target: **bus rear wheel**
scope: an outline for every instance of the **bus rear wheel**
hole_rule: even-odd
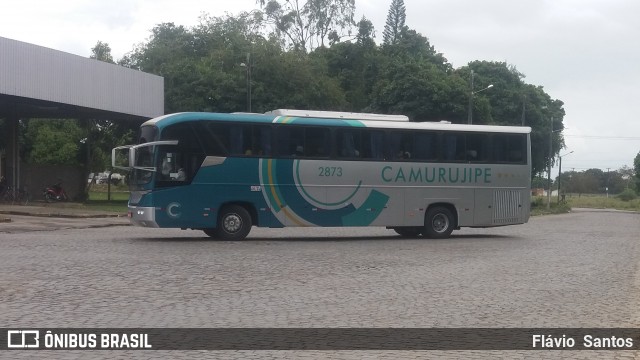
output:
[[[436,206],[428,210],[425,215],[425,224],[423,233],[426,237],[439,239],[442,238],[448,238],[452,232],[455,226],[454,214],[447,207]]]
[[[411,238],[419,236],[423,229],[419,227],[397,227],[393,228],[393,230],[402,237]]]
[[[218,238],[222,240],[243,240],[249,233],[252,226],[252,222],[250,214],[244,207],[237,205],[230,205],[223,207],[219,214],[217,227],[215,232]]]

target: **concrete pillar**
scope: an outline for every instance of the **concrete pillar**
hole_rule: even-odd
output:
[[[11,117],[6,119],[7,131],[6,165],[7,174],[4,175],[8,181],[8,184],[14,188],[18,188],[20,183],[20,163],[19,140],[19,119]]]

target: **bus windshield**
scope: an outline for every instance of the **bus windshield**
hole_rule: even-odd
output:
[[[134,150],[132,168],[133,168],[130,185],[132,186],[148,184],[151,181],[153,173],[153,146],[142,146]],[[158,134],[157,126],[142,126],[140,129],[140,135],[138,144],[141,145],[157,140]]]

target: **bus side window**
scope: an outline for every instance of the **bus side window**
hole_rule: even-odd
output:
[[[495,134],[493,137],[493,161],[500,163],[507,161],[506,157],[507,151],[507,139],[506,135],[502,134]]]
[[[271,148],[271,128],[268,126],[257,126],[255,130],[259,132],[259,136],[260,142],[258,148],[258,155],[263,156],[271,156],[272,153]]]
[[[363,155],[361,151],[362,146],[361,141],[361,132],[357,130],[347,129],[339,129],[336,134],[337,138],[337,156],[340,158],[357,158]]]
[[[403,158],[402,144],[401,133],[396,131],[391,131],[387,134],[386,159],[393,160],[398,160]]]
[[[293,127],[290,132],[290,154],[297,157],[305,155],[305,148],[304,128]]]
[[[523,135],[511,134],[498,134],[493,136],[493,161],[500,163],[523,164],[525,161],[525,152],[524,147],[525,143],[525,138]]]
[[[308,127],[304,129],[304,155],[306,156],[323,158],[328,157],[329,153],[330,146],[330,131],[326,128],[322,128]]]
[[[390,160],[407,160],[413,158],[413,137],[411,133],[403,131],[394,130],[390,130],[387,134],[386,158]]]
[[[469,162],[486,162],[490,159],[488,158],[489,152],[489,136],[486,134],[466,134],[466,156],[465,160]]]
[[[413,148],[413,154],[415,159],[420,160],[436,160],[438,152],[437,151],[437,134],[432,132],[419,132],[414,135]]]
[[[304,155],[304,128],[298,127],[294,125],[281,125],[277,127],[276,134],[276,139],[277,155],[287,157],[298,157]]]
[[[221,124],[202,122],[195,122],[194,127],[196,138],[200,139],[203,145],[205,153],[210,156],[228,156],[230,151],[229,146],[230,132],[228,127]]]
[[[525,150],[525,136],[521,135],[507,135],[507,159],[508,163],[521,164],[525,163],[525,156],[524,158]]]
[[[380,160],[384,159],[384,132],[376,130],[372,130],[368,134],[370,141],[370,147],[371,151],[370,156],[371,159]]]
[[[400,158],[404,160],[408,160],[414,158],[414,138],[412,133],[406,132],[401,132],[400,143]]]
[[[454,134],[445,133],[443,137],[444,137],[444,144],[443,161],[453,161],[457,160],[457,150],[459,146],[458,143],[458,135]]]
[[[230,128],[230,137],[229,141],[230,145],[230,155],[241,155],[245,154],[243,143],[244,142],[243,133],[244,133],[242,125],[231,125]]]

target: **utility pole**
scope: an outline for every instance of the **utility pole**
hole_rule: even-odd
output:
[[[609,172],[610,168],[607,168],[606,186],[606,195],[608,199],[609,197],[609,191],[608,187],[609,177]]]
[[[548,171],[548,180],[547,203],[547,207],[548,211],[550,209],[551,195],[552,188],[551,187],[551,174],[552,152],[552,146],[553,124],[553,117],[551,117],[550,120],[549,144],[548,152],[549,156]]]
[[[470,87],[469,94],[468,115],[468,124],[472,124],[473,101],[473,96],[474,76],[474,72],[475,71],[471,70],[470,75]]]
[[[573,153],[575,151],[572,151],[563,155],[559,155],[559,170],[558,175],[558,204],[560,203],[561,191],[561,186],[562,166],[562,159],[563,157]]]
[[[521,126],[525,126],[525,103],[526,97],[527,96],[523,95],[522,111],[521,118]]]

